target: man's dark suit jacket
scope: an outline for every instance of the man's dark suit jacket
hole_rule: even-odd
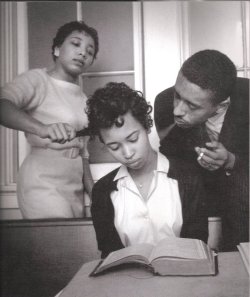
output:
[[[169,156],[188,161],[200,168],[201,175],[203,176],[207,194],[209,201],[211,216],[218,215],[222,216],[223,229],[225,245],[224,250],[229,250],[236,249],[236,245],[240,242],[245,241],[249,241],[249,80],[245,78],[237,78],[237,83],[230,97],[230,105],[226,113],[219,140],[225,147],[229,151],[235,154],[236,159],[234,167],[230,175],[226,175],[225,170],[221,169],[211,172],[201,168],[198,164],[197,159],[197,155],[193,148],[197,146],[203,147],[205,143],[210,141],[204,129],[201,125],[188,129],[183,129],[175,126],[169,133],[160,143],[160,151],[169,158]],[[174,87],[162,91],[156,98],[154,108],[154,116],[156,127],[160,129],[167,127],[174,122],[173,109]]]
[[[187,238],[196,238],[207,242],[208,234],[208,219],[205,202],[205,194],[202,182],[200,177],[197,173],[196,168],[187,167],[181,162],[174,160],[170,161],[170,167],[168,175],[169,177],[177,180],[182,204],[183,225],[180,236]],[[113,181],[118,170],[117,168],[115,170],[103,177],[94,185],[92,193],[92,201],[91,212],[97,240],[98,248],[102,254],[102,258],[106,257],[112,251],[120,249],[124,247],[119,236],[114,224],[114,208],[110,196],[111,192],[117,190],[117,181]],[[193,175],[188,173],[193,172]]]

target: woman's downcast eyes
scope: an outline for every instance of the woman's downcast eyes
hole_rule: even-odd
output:
[[[134,134],[128,138],[127,141],[132,143],[136,143],[137,142],[139,138],[139,134],[134,135]],[[109,144],[108,147],[110,149],[113,151],[115,151],[119,149],[120,148],[120,144]]]

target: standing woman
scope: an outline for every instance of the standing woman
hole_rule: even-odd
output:
[[[85,110],[87,98],[78,85],[78,77],[93,63],[98,51],[98,38],[97,31],[83,22],[73,21],[59,28],[53,41],[52,50],[54,65],[53,69],[36,69],[30,70],[20,75],[1,89],[0,112],[0,124],[10,128],[25,132],[28,141],[31,146],[31,151],[24,161],[19,171],[17,185],[17,196],[20,209],[24,218],[29,219],[83,217],[83,184],[90,195],[93,183],[88,161],[87,137],[76,137],[76,132],[85,129],[88,125],[88,120]]]

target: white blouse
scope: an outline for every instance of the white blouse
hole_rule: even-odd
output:
[[[114,223],[120,237],[124,246],[128,246],[140,243],[146,243],[156,244],[162,239],[169,236],[179,237],[183,221],[182,216],[182,209],[178,186],[178,181],[168,177],[169,163],[168,159],[160,153],[158,153],[157,168],[154,172],[153,180],[151,184],[147,201],[144,200],[125,166],[121,166],[114,179],[114,180],[118,180],[117,186],[118,190],[111,193],[111,198],[114,208],[115,214]]]

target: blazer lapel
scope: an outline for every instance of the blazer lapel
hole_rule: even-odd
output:
[[[230,149],[231,148],[233,143],[234,143],[232,138],[235,132],[235,128],[234,121],[232,113],[232,106],[230,105],[226,113],[221,131],[219,137],[219,141],[228,149]]]

